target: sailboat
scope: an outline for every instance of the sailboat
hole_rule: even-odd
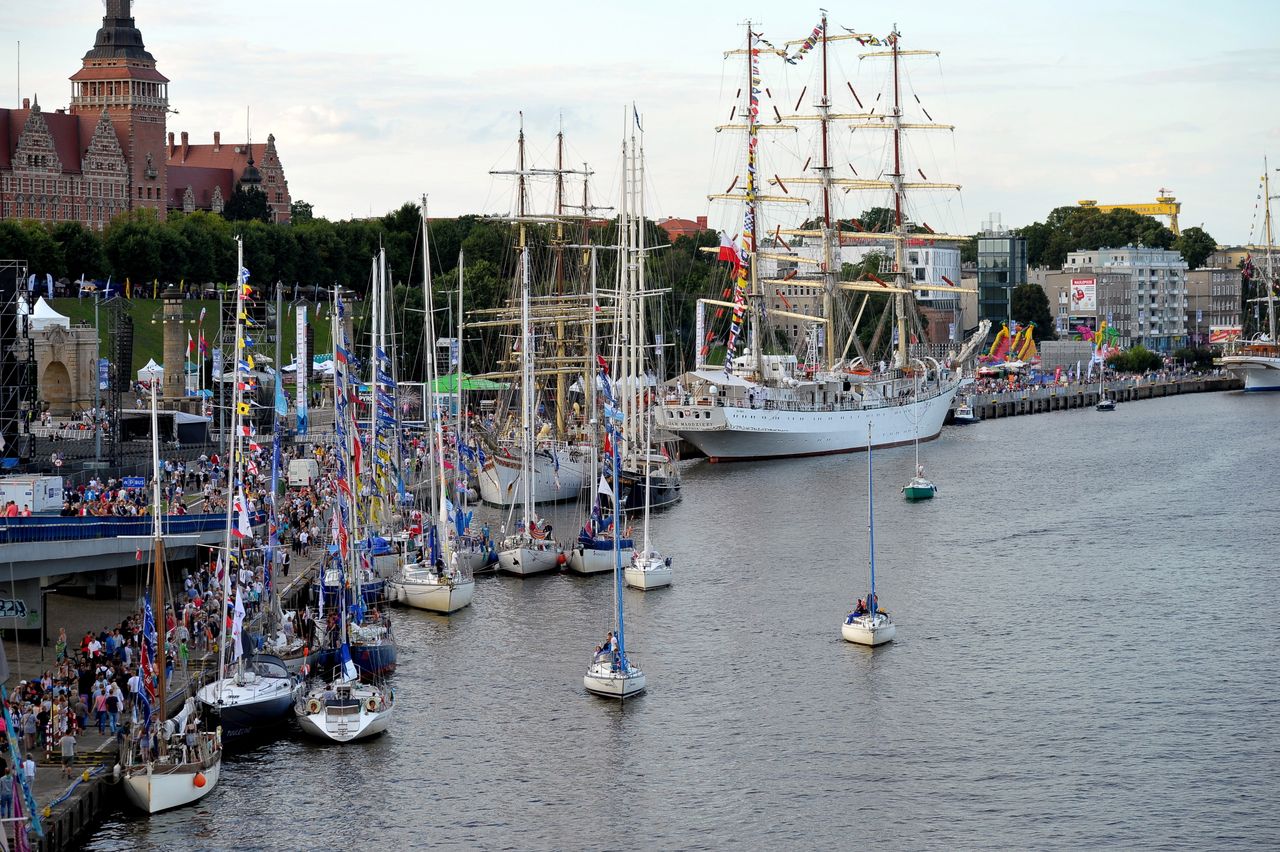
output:
[[[381,547],[390,550],[387,540],[373,534],[375,513],[372,495],[366,511],[362,511],[361,494],[386,494],[385,442],[392,440],[393,420],[386,409],[395,407],[381,398],[390,380],[389,357],[380,345],[379,309],[378,287],[375,291],[373,362],[372,366],[370,438],[368,451],[358,434],[360,425],[355,408],[358,397],[350,372],[357,366],[346,328],[347,309],[339,291],[334,289],[332,327],[335,352],[334,385],[336,454],[335,494],[330,509],[331,540],[336,543],[324,564],[318,598],[322,616],[325,609],[340,614],[343,623],[341,641],[316,653],[315,670],[323,673],[343,666],[342,653],[350,655],[362,676],[377,678],[395,671],[398,656],[389,614],[378,611],[386,581],[375,578],[372,562]],[[385,252],[378,258],[379,281],[385,281]],[[361,466],[366,454],[375,458]]]
[[[520,260],[521,302],[521,341],[520,350],[522,369],[521,394],[521,418],[522,450],[519,456],[524,469],[518,481],[522,495],[523,515],[516,530],[500,543],[499,571],[523,577],[555,570],[559,567],[561,556],[557,545],[535,514],[533,504],[535,439],[533,430],[534,410],[534,372],[533,339],[531,332],[529,315],[530,289],[528,248],[522,236]]]
[[[331,742],[345,743],[368,738],[382,732],[387,728],[394,705],[394,692],[377,682],[370,683],[362,682],[360,672],[353,661],[348,641],[349,625],[344,607],[341,622],[341,645],[334,670],[312,680],[311,685],[295,704],[295,712],[299,725],[305,733]]]
[[[153,482],[153,574],[150,593],[143,598],[143,626],[140,664],[144,685],[139,694],[142,712],[139,737],[132,737],[122,745],[121,777],[126,797],[132,806],[148,813],[155,813],[192,803],[208,795],[220,778],[222,747],[220,733],[200,730],[195,700],[188,699],[179,713],[171,720],[167,718],[165,615],[168,609],[165,599],[165,547],[162,529],[163,512],[160,494],[160,467],[158,441],[157,390],[153,382],[151,407]],[[161,626],[158,630],[152,600],[161,605]]]
[[[235,583],[236,618],[233,637],[224,618],[218,656],[218,677],[198,690],[196,699],[206,714],[217,720],[227,738],[251,736],[288,720],[299,685],[282,658],[269,654],[243,655],[240,631],[243,619],[243,590]],[[235,490],[235,499],[228,500],[224,544],[218,561],[223,567],[223,601],[232,600],[232,577],[237,565],[243,564],[248,555],[243,545],[251,533],[243,484],[246,464],[245,447],[244,391],[252,380],[248,372],[253,353],[245,327],[249,314],[251,289],[245,282],[246,274],[241,272],[242,280],[237,292],[235,344],[238,353],[232,402],[232,428],[231,449],[228,453],[228,481]],[[279,433],[278,419],[272,446],[274,454],[272,484],[274,489],[278,473]],[[244,271],[243,242],[237,240],[238,268]]]
[[[407,554],[399,572],[390,582],[394,598],[415,608],[447,614],[469,605],[474,593],[475,583],[468,566],[462,564],[452,537],[466,531],[465,519],[457,533],[450,529],[449,520],[463,513],[449,500],[443,437],[443,415],[431,393],[428,409],[430,450],[428,454],[432,505],[422,558],[414,563]],[[430,263],[424,262],[423,290],[425,310],[423,337],[426,361],[426,388],[433,388],[438,378]],[[429,259],[426,202],[425,195],[422,204],[423,257]]]
[[[924,474],[924,468],[920,461],[919,439],[918,424],[914,442],[915,456],[915,472],[913,477],[906,486],[902,489],[905,499],[910,502],[932,499],[937,490],[936,485],[926,478]]]
[[[1253,339],[1236,346],[1221,359],[1221,365],[1244,382],[1244,392],[1280,391],[1280,339],[1277,335],[1276,292],[1279,283],[1273,258],[1274,248],[1269,187],[1269,165],[1264,157],[1264,172],[1262,178],[1261,196],[1264,204],[1264,269],[1259,271],[1251,256],[1246,256],[1241,277],[1261,290],[1265,295],[1249,300],[1255,303],[1265,302],[1267,306],[1267,330],[1258,332]]]
[[[633,664],[626,651],[623,597],[622,564],[619,531],[621,517],[618,485],[619,477],[612,477],[614,485],[613,495],[614,581],[614,603],[615,625],[602,644],[596,650],[583,678],[584,687],[593,694],[608,698],[626,699],[642,692],[646,686],[645,673]],[[612,451],[608,457],[612,471],[617,471],[620,463],[617,444],[622,438],[614,431]],[[612,424],[607,424],[607,431],[612,431]]]
[[[975,354],[990,325],[983,323],[955,357],[944,361],[912,355],[910,344],[919,320],[911,302],[916,291],[966,292],[959,287],[913,281],[905,249],[909,242],[936,250],[937,242],[967,239],[909,225],[906,196],[915,190],[960,189],[957,185],[907,178],[918,169],[907,164],[906,131],[953,129],[948,125],[905,117],[899,59],[925,51],[902,51],[898,31],[882,39],[866,33],[829,34],[825,12],[818,25],[792,54],[763,42],[761,33],[748,22],[746,44],[732,53],[744,57],[742,86],[729,123],[716,128],[745,132],[745,172],[712,198],[742,205],[740,244],[723,235],[719,256],[733,265],[733,300],[698,299],[695,317],[695,369],[682,375],[658,412],[658,425],[694,445],[713,462],[840,453],[860,450],[869,426],[874,446],[906,445],[916,423],[926,441],[938,435],[962,380],[958,367]],[[827,74],[829,44],[846,39],[889,48],[863,53],[863,57],[892,59],[892,98],[889,110],[838,114]],[[816,47],[822,63],[815,115],[774,115],[778,122],[763,122],[761,57],[779,55],[794,63]],[[890,132],[892,166],[880,179],[836,175],[846,164],[830,150],[836,128],[852,121],[859,136]],[[779,176],[761,162],[758,142],[762,131],[793,132],[800,122],[816,120],[817,150],[795,177]],[[863,309],[873,293],[890,296],[880,323],[893,316],[894,353],[889,364],[864,349],[857,334],[862,308],[851,324],[843,321],[847,308],[838,299],[850,294],[863,295]],[[891,233],[841,229],[831,210],[840,192],[889,192],[894,218]],[[892,280],[841,281],[844,244],[856,242],[892,249]],[[808,204],[795,190],[816,186],[818,219],[800,228],[771,227],[762,218],[765,204]],[[706,330],[706,305],[716,306],[717,316],[731,310],[723,367],[706,362],[716,330]],[[770,305],[772,293],[784,286],[816,304],[811,314]],[[764,345],[779,333],[808,344],[804,365],[796,354],[766,354]],[[759,176],[772,174],[773,193],[760,185]],[[786,321],[792,328],[768,328],[770,320]],[[918,386],[916,397],[904,403],[905,393]],[[740,344],[747,333],[750,345],[740,353]]]
[[[867,446],[868,500],[868,542],[870,581],[870,592],[865,600],[859,600],[857,606],[845,619],[842,625],[842,636],[845,641],[859,645],[875,646],[887,643],[895,639],[896,627],[888,613],[881,609],[875,586],[875,554],[872,452],[873,436],[868,428]]]
[[[1116,400],[1112,397],[1108,396],[1107,391],[1104,385],[1104,377],[1105,365],[1100,365],[1099,372],[1099,399],[1095,407],[1098,412],[1111,412],[1116,410]]]

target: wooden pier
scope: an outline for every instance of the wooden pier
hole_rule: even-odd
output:
[[[1092,407],[1098,403],[1100,396],[1098,383],[1082,383],[1064,387],[1046,387],[990,393],[970,393],[967,397],[976,414],[985,420],[1006,417]],[[1213,376],[1209,377],[1187,377],[1165,381],[1145,381],[1134,379],[1118,379],[1104,383],[1107,395],[1121,403],[1192,393],[1238,390],[1243,386],[1241,380],[1230,376]]]

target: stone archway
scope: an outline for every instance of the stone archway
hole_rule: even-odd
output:
[[[45,367],[40,384],[40,389],[43,400],[47,403],[52,414],[57,415],[70,415],[74,413],[72,404],[73,392],[70,374],[66,366],[62,361],[54,360]]]

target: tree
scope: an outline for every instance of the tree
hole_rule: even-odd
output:
[[[76,279],[82,275],[90,279],[105,277],[106,271],[106,261],[103,251],[101,238],[98,234],[87,229],[78,222],[67,221],[59,223],[52,229],[52,238],[60,245],[64,260],[66,277]]]
[[[117,281],[127,278],[139,286],[159,277],[161,264],[158,233],[161,227],[153,210],[140,209],[121,214],[114,218],[107,228],[104,239],[104,247],[111,270]]]
[[[1034,324],[1033,336],[1037,342],[1045,340],[1056,340],[1057,337],[1045,292],[1039,285],[1028,283],[1016,287],[1012,294],[1010,308],[1011,318],[1021,325]]]
[[[1206,232],[1198,226],[1193,226],[1183,230],[1173,243],[1173,248],[1180,252],[1190,269],[1196,269],[1201,268],[1206,260],[1216,249],[1216,241]]]
[[[1130,245],[1164,248],[1172,247],[1175,237],[1169,229],[1153,218],[1123,209],[1105,212],[1093,207],[1067,207],[1053,209],[1044,223],[1034,223],[1017,231],[1027,239],[1029,267],[1044,266],[1060,268],[1069,252]]]
[[[238,221],[255,220],[263,222],[271,222],[271,212],[266,193],[254,187],[239,186],[227,201],[223,213],[224,218],[229,221]]]
[[[312,204],[299,199],[291,202],[290,207],[290,215],[291,223],[297,224],[314,220],[314,209]]]

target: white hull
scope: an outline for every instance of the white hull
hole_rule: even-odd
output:
[[[803,411],[712,405],[663,405],[659,410],[658,425],[690,442],[713,462],[852,452],[867,449],[869,424],[873,448],[906,445],[917,440],[929,440],[938,436],[958,389],[957,383],[932,398],[875,408],[828,411]]]
[[[1234,375],[1243,379],[1245,392],[1280,391],[1280,357],[1270,357],[1262,355],[1235,355],[1222,358],[1220,363]]]
[[[568,568],[575,573],[586,574],[592,574],[608,572],[613,570],[615,566],[615,554],[613,550],[602,550],[585,548],[580,545],[573,548],[568,555]],[[621,559],[624,566],[629,564],[634,552],[634,548],[621,548]]]
[[[561,447],[554,450],[559,464],[558,471],[550,456],[551,450],[540,450],[534,455],[532,494],[533,502],[559,502],[577,499],[584,486],[590,454],[570,448]],[[500,456],[490,458],[480,470],[478,475],[481,498],[488,504],[506,507],[523,500],[522,465],[518,449],[512,448],[512,457]]]
[[[426,571],[406,571],[405,575],[391,580],[390,584],[395,593],[395,600],[414,608],[446,614],[456,611],[470,604],[473,596],[475,584],[473,579],[463,579],[451,581],[447,579],[431,579]]]
[[[147,813],[156,813],[190,804],[208,795],[214,789],[220,777],[221,754],[219,753],[206,768],[189,765],[185,765],[168,772],[149,772],[142,768],[125,772],[123,779],[123,785],[126,796],[131,805]],[[204,786],[196,786],[196,774],[203,775]]]
[[[386,730],[393,707],[389,701],[384,701],[378,691],[370,687],[358,687],[353,690],[354,700],[339,705],[325,706],[323,701],[314,691],[296,706],[297,719],[302,730],[308,734],[321,739],[341,743],[351,742],[371,737]],[[371,701],[377,706],[372,711],[369,706]]]
[[[673,570],[671,565],[665,560],[658,558],[632,560],[624,569],[624,581],[626,586],[637,589],[644,590],[670,586],[673,579]]]
[[[502,550],[499,554],[499,570],[505,573],[521,576],[528,576],[558,570],[560,553],[553,542],[538,543],[532,542]]]
[[[842,638],[848,642],[868,646],[875,646],[887,643],[894,639],[896,632],[896,627],[887,615],[880,614],[875,615],[864,615],[854,618],[852,622],[847,622],[842,625]]]
[[[633,667],[627,674],[611,670],[610,664],[606,662],[593,662],[584,676],[584,687],[593,694],[610,698],[627,698],[641,693],[646,687],[645,673]]]

